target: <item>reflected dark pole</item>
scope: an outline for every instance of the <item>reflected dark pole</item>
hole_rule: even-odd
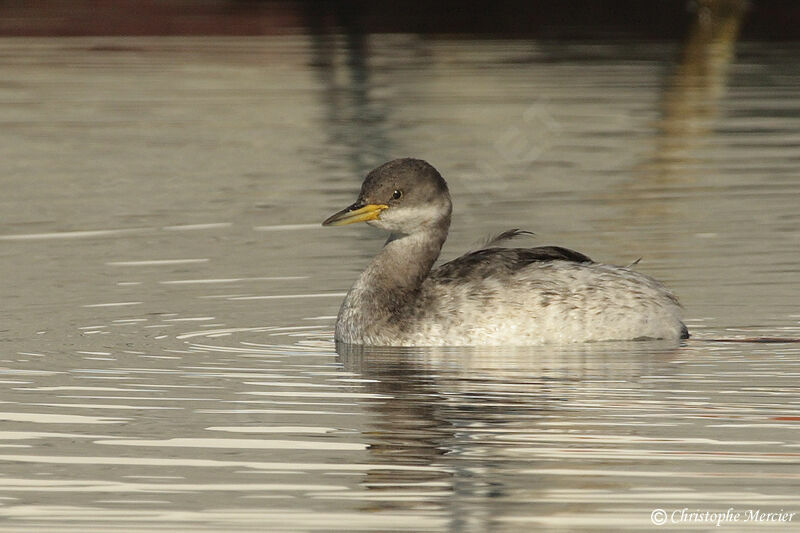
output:
[[[360,1],[328,2],[316,2],[310,1],[303,4],[304,16],[312,42],[312,56],[311,65],[320,83],[325,113],[323,123],[328,138],[327,145],[336,148],[341,148],[349,165],[348,172],[357,180],[367,171],[391,157],[391,151],[385,135],[387,111],[369,97],[373,82],[370,75],[368,39],[363,27],[363,16],[370,5]],[[331,161],[322,161],[324,166]],[[342,76],[343,68],[346,75]]]
[[[685,163],[693,160],[692,153],[713,130],[713,121],[717,118],[719,102],[724,95],[728,79],[728,72],[734,56],[736,42],[747,5],[746,0],[699,0],[694,5],[694,18],[684,43],[679,61],[664,90],[661,105],[662,117],[660,122],[656,153],[650,169],[662,180],[679,180]]]
[[[668,220],[684,217],[680,203],[659,203],[634,201],[637,194],[649,194],[646,188],[689,183],[696,174],[692,164],[713,132],[720,101],[724,97],[728,81],[728,72],[735,56],[735,46],[747,8],[747,0],[698,0],[692,4],[693,17],[673,67],[665,79],[658,107],[660,116],[656,126],[652,153],[635,168],[630,180],[621,182],[618,187],[622,194],[630,199],[620,217],[613,220],[611,230],[643,224],[647,221],[656,221],[661,224]],[[648,257],[670,256],[672,252],[668,242],[662,242],[658,250],[648,251]]]

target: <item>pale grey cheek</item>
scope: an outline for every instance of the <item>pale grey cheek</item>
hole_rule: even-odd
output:
[[[402,224],[395,218],[398,218],[389,214],[384,213],[380,215],[380,218],[366,222],[371,226],[382,229],[388,231],[396,231],[402,227]]]
[[[411,208],[405,207],[394,210],[388,210],[382,213],[379,219],[371,222],[376,226],[390,231],[411,232],[430,223],[443,213],[435,208],[426,207],[420,208]]]
[[[390,231],[393,229],[390,225],[388,225],[386,221],[382,219],[377,219],[375,220],[367,221],[367,224],[373,227],[375,227],[383,230]]]

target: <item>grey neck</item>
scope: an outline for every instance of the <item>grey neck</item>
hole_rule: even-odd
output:
[[[435,227],[430,227],[409,235],[395,234],[390,235],[380,253],[376,256],[363,274],[362,278],[368,277],[370,281],[369,285],[376,287],[391,288],[390,292],[412,292],[418,289],[429,273],[440,252],[447,235],[447,228]]]
[[[439,255],[447,234],[449,218],[438,226],[427,226],[410,235],[392,234],[380,252],[363,272],[350,290],[340,310],[339,319],[343,327],[352,328],[360,332],[367,332],[373,329],[386,329],[386,323],[401,314],[404,308],[415,298],[420,287],[429,274],[432,267]]]

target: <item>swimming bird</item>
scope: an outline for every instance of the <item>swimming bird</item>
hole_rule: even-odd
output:
[[[365,178],[356,202],[323,221],[324,227],[362,222],[389,232],[388,240],[355,282],[342,303],[335,326],[335,340],[341,343],[375,346],[417,346],[526,345],[613,340],[688,338],[688,332],[681,320],[681,308],[675,296],[657,280],[624,267],[597,263],[579,252],[556,246],[525,248],[484,247],[432,269],[448,234],[453,209],[447,183],[433,166],[422,160],[407,158],[390,161],[372,170]],[[513,237],[525,232],[512,230],[502,237]]]

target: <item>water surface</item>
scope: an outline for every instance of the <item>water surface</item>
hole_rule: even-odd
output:
[[[646,529],[655,508],[701,510],[751,509],[799,511],[800,463],[800,344],[726,343],[715,339],[800,336],[800,191],[797,170],[800,160],[800,49],[796,44],[709,42],[561,42],[374,35],[358,47],[341,37],[3,39],[0,94],[0,288],[3,350],[0,354],[0,528],[7,530],[308,530],[487,531]],[[321,228],[318,222],[351,202],[366,170],[401,155],[427,158],[449,180],[455,203],[454,223],[443,256],[451,259],[491,234],[514,226],[537,232],[531,243],[568,245],[598,260],[628,265],[664,280],[682,299],[693,338],[684,343],[624,343],[516,349],[334,350],[332,326],[343,293],[383,240],[369,227]],[[729,523],[725,528],[752,532],[753,524]]]

